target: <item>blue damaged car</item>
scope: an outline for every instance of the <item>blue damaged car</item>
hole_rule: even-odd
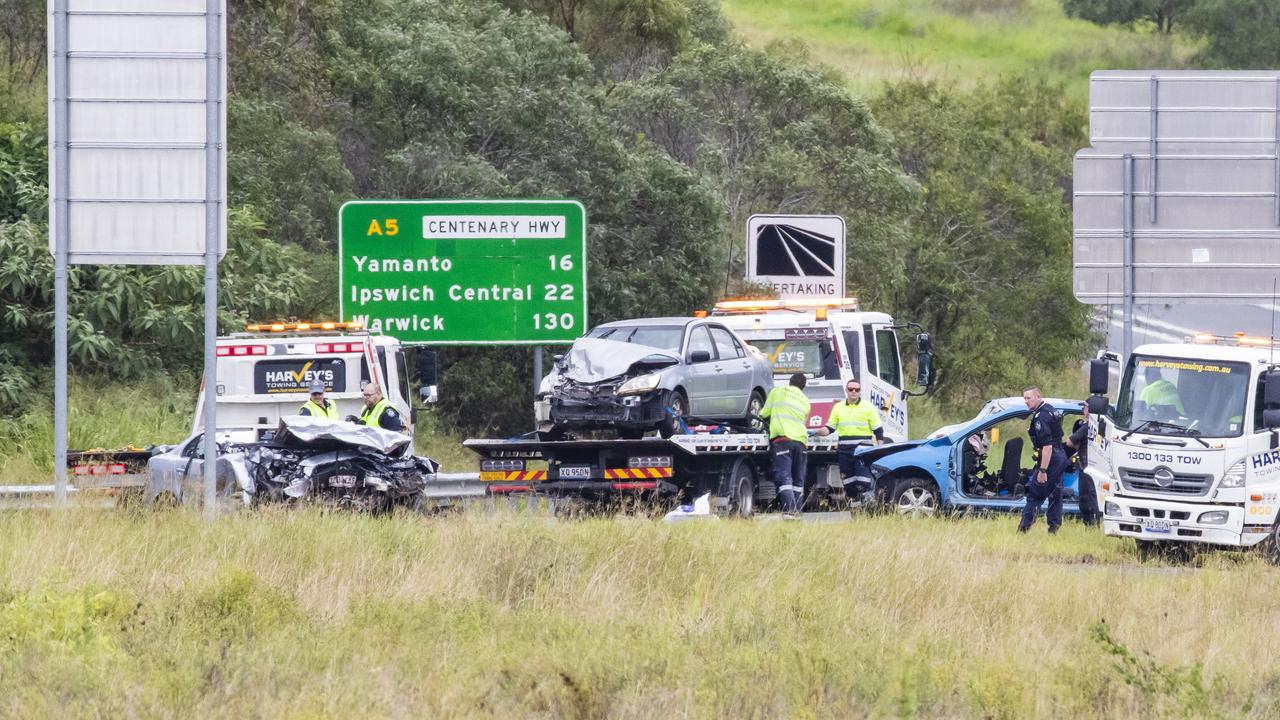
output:
[[[941,509],[1018,510],[1023,507],[1027,472],[1032,466],[1031,448],[1026,435],[1029,411],[1020,396],[991,400],[972,420],[938,429],[926,439],[864,448],[857,455],[871,463],[878,497],[904,515],[930,515]],[[1046,402],[1063,416],[1064,441],[1081,414],[1082,401],[1046,398]],[[1064,513],[1078,513],[1078,472],[1070,470],[1064,478]]]

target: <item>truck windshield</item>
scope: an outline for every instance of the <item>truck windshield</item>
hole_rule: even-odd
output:
[[[755,339],[746,341],[764,354],[771,364],[775,375],[790,375],[798,372],[813,376],[823,377],[829,374],[828,369],[834,369],[834,355],[829,340],[804,340]]]
[[[1118,430],[1180,436],[1232,437],[1243,433],[1246,397],[1249,378],[1246,364],[1134,355],[1126,367],[1120,390],[1114,421]]]

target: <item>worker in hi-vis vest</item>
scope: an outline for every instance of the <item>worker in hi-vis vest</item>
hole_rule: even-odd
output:
[[[806,443],[808,435],[806,425],[810,410],[810,401],[803,391],[806,384],[806,376],[802,373],[795,373],[790,378],[788,385],[777,387],[770,392],[760,413],[761,417],[769,420],[769,432],[774,480],[785,517],[797,517],[800,511],[806,472]]]

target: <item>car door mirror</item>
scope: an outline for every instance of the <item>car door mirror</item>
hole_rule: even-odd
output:
[[[419,387],[418,391],[421,402],[426,404],[435,403],[438,401],[438,386],[434,385],[426,385]]]
[[[706,350],[694,350],[690,352],[689,359],[689,363],[699,363],[711,361],[711,353]]]

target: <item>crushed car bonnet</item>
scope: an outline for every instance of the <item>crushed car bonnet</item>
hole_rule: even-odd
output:
[[[678,355],[654,347],[598,338],[579,338],[572,346],[562,362],[564,367],[562,375],[578,383],[593,383],[624,374],[633,365],[641,360],[650,359],[663,366],[679,363]]]

